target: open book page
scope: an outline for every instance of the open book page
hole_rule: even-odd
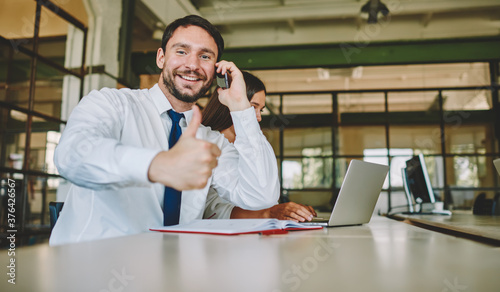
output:
[[[216,219],[212,220],[195,220],[190,223],[172,226],[164,226],[150,229],[151,231],[170,232],[202,233],[219,234],[225,234],[227,235],[236,234],[255,233],[263,231],[276,230],[293,230],[316,229],[321,229],[321,226],[306,226],[296,222],[287,220],[269,219]]]

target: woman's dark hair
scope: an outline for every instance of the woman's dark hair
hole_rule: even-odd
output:
[[[202,124],[210,127],[214,130],[221,131],[231,127],[233,123],[231,118],[229,109],[225,105],[221,104],[218,97],[217,91],[216,89],[210,97],[209,101],[205,107],[202,112]],[[255,93],[262,91],[266,92],[265,86],[261,80],[255,76],[245,71],[242,71],[245,83],[246,83],[246,89],[247,97],[250,102]]]
[[[161,47],[165,53],[166,49],[166,45],[169,40],[172,36],[176,29],[180,27],[187,27],[192,25],[197,26],[203,29],[212,36],[217,46],[218,50],[217,61],[219,61],[222,55],[224,48],[224,42],[222,37],[220,33],[215,26],[211,24],[208,20],[196,15],[189,15],[182,18],[177,19],[168,25],[165,30],[162,38],[162,42]]]

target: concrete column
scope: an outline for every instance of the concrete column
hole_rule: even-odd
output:
[[[68,29],[65,56],[65,68],[77,69],[81,67],[84,42],[84,32],[70,24],[68,24]],[[77,105],[80,95],[80,89],[82,85],[79,78],[71,75],[65,75],[63,81],[61,112],[61,120],[67,120],[73,108]]]
[[[89,25],[87,37],[86,59],[86,67],[89,68],[89,74],[85,76],[83,92],[84,96],[92,90],[106,87],[115,88],[117,84],[116,80],[110,76],[118,77],[119,71],[119,41],[122,16],[122,0],[109,0],[105,1],[95,0],[82,0],[89,16]],[[66,68],[78,68],[81,66],[83,47],[83,32],[69,24],[66,44],[65,65]],[[63,97],[61,115],[61,120],[66,120],[73,109],[79,101],[80,88],[81,84],[78,78],[69,75],[64,77],[63,88]],[[104,71],[109,74],[99,73],[92,73],[92,67],[97,66],[104,66]]]
[[[122,0],[82,0],[89,16],[89,26],[87,44],[87,54],[86,59],[87,67],[104,65],[105,72],[115,77],[118,77],[119,71],[119,63],[118,58],[120,29],[122,17]],[[93,74],[91,69],[84,82],[84,95],[88,94],[91,90],[98,89],[105,87],[116,88],[117,82],[111,77],[103,73]]]

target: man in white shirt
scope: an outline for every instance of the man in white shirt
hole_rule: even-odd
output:
[[[166,186],[182,191],[179,222],[183,223],[202,218],[208,196],[218,196],[242,208],[253,210],[267,208],[277,203],[279,193],[278,170],[273,150],[260,130],[254,111],[247,99],[245,85],[241,71],[231,62],[219,61],[224,45],[219,32],[206,20],[197,16],[187,16],[173,22],[166,28],[156,61],[162,71],[158,83],[150,89],[138,90],[105,88],[88,94],[72,112],[55,153],[55,162],[61,175],[72,182],[66,202],[50,238],[51,245],[85,241],[138,233],[147,231],[150,227],[163,225],[164,216],[163,207]],[[220,101],[230,109],[237,137],[233,146],[221,134],[201,125],[201,114],[194,104],[209,88],[216,72],[230,74],[232,78],[231,86],[227,89],[218,88]],[[184,114],[179,123],[183,135],[172,148],[168,141],[173,124],[169,110]],[[213,200],[218,218],[229,218],[232,207],[221,203],[218,210],[217,200]]]

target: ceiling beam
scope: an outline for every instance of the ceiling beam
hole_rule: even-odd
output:
[[[288,19],[287,22],[287,24],[289,28],[291,33],[293,34],[295,31],[295,23],[293,19]]]
[[[365,47],[358,47],[354,44],[346,47],[341,44],[298,46],[294,47],[286,46],[280,47],[258,48],[228,49],[224,52],[222,58],[233,62],[242,69],[248,70],[267,69],[332,67],[351,67],[363,65],[380,65],[403,64],[466,62],[474,62],[495,60],[500,62],[500,40],[496,38],[464,39],[382,43],[373,43]],[[155,52],[149,53],[134,53],[132,57],[134,74],[151,74],[156,67],[155,60]]]
[[[266,22],[272,21],[281,22],[290,19],[298,20],[315,19],[327,19],[336,18],[355,17],[359,15],[361,6],[359,2],[341,2],[333,1],[329,3],[319,3],[315,4],[291,6],[259,7],[235,7],[231,6],[231,13],[225,13],[224,17],[220,17],[220,8],[212,7],[204,7],[199,10],[202,16],[206,18],[215,25],[243,23]],[[392,16],[393,15],[424,14],[431,12],[435,14],[445,12],[468,11],[485,8],[500,7],[500,2],[497,0],[457,0],[453,1],[419,1],[407,2],[393,1],[387,4]]]
[[[146,5],[140,0],[136,0],[134,9],[135,11],[135,15],[149,30],[153,31],[158,28],[159,24],[160,24],[164,27],[166,26],[162,20]]]
[[[443,40],[385,43],[373,43],[365,47],[349,44],[324,45],[293,47],[263,48],[247,50],[227,50],[222,57],[232,61],[240,67],[248,70],[253,69],[331,67],[347,67],[363,65],[405,64],[426,63],[467,62],[494,60],[500,60],[500,39],[475,39]]]
[[[425,14],[424,15],[422,18],[422,25],[424,28],[428,26],[432,18],[433,14],[434,13],[430,12]]]
[[[188,0],[176,0],[177,2],[183,9],[188,15],[200,15],[200,13],[192,3]]]

